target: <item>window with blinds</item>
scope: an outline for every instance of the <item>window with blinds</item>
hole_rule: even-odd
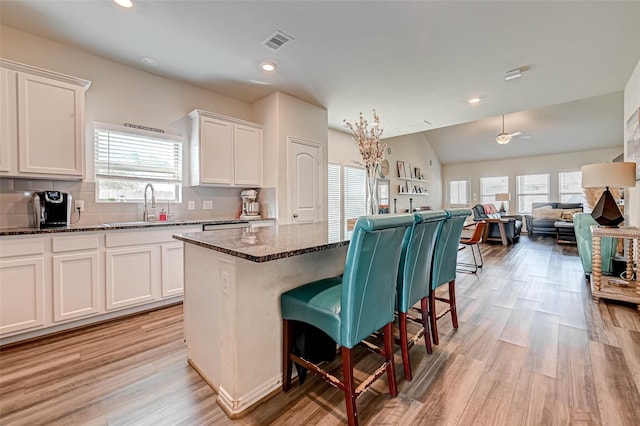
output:
[[[366,214],[366,173],[364,169],[356,167],[344,166],[337,164],[328,164],[328,210],[329,232],[330,238],[340,238],[341,232],[348,237],[352,234],[347,228],[347,223],[348,219],[356,218]]]
[[[344,217],[344,231],[346,236],[350,236],[352,232],[347,229],[347,220],[357,218],[366,214],[366,171],[362,168],[344,166],[344,183],[343,187],[344,193],[343,201]]]
[[[156,135],[147,131],[102,123],[95,123],[94,130],[96,193],[97,201],[141,202],[144,198],[144,188],[148,182],[154,186],[156,199],[167,201],[181,201],[182,178],[182,154],[183,144],[179,137],[160,133]]]

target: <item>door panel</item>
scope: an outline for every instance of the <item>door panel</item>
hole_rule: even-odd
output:
[[[322,171],[320,167],[321,161],[321,154],[319,145],[306,143],[305,142],[291,139],[289,144],[290,190],[290,199],[291,223],[299,223],[314,222],[320,220],[321,207],[321,203],[323,192],[322,179]]]

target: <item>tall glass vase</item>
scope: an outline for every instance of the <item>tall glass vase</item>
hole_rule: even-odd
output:
[[[371,165],[366,167],[367,201],[367,206],[366,215],[373,215],[378,214],[377,187],[378,169],[379,165]]]

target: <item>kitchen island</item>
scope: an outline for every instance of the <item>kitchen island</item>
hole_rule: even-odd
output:
[[[189,363],[218,394],[217,402],[231,419],[239,416],[281,387],[282,324],[280,310],[280,295],[287,290],[311,281],[342,274],[349,240],[332,235],[327,221],[309,224],[283,225],[255,229],[249,228],[180,234],[173,237],[184,242],[184,304],[185,338],[189,348]]]

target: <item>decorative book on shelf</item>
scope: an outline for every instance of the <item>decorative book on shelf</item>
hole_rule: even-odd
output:
[[[424,176],[421,172],[421,169],[417,167],[413,168],[411,167],[410,163],[402,161],[397,161],[397,165],[398,177],[402,179],[407,179],[425,181]]]

